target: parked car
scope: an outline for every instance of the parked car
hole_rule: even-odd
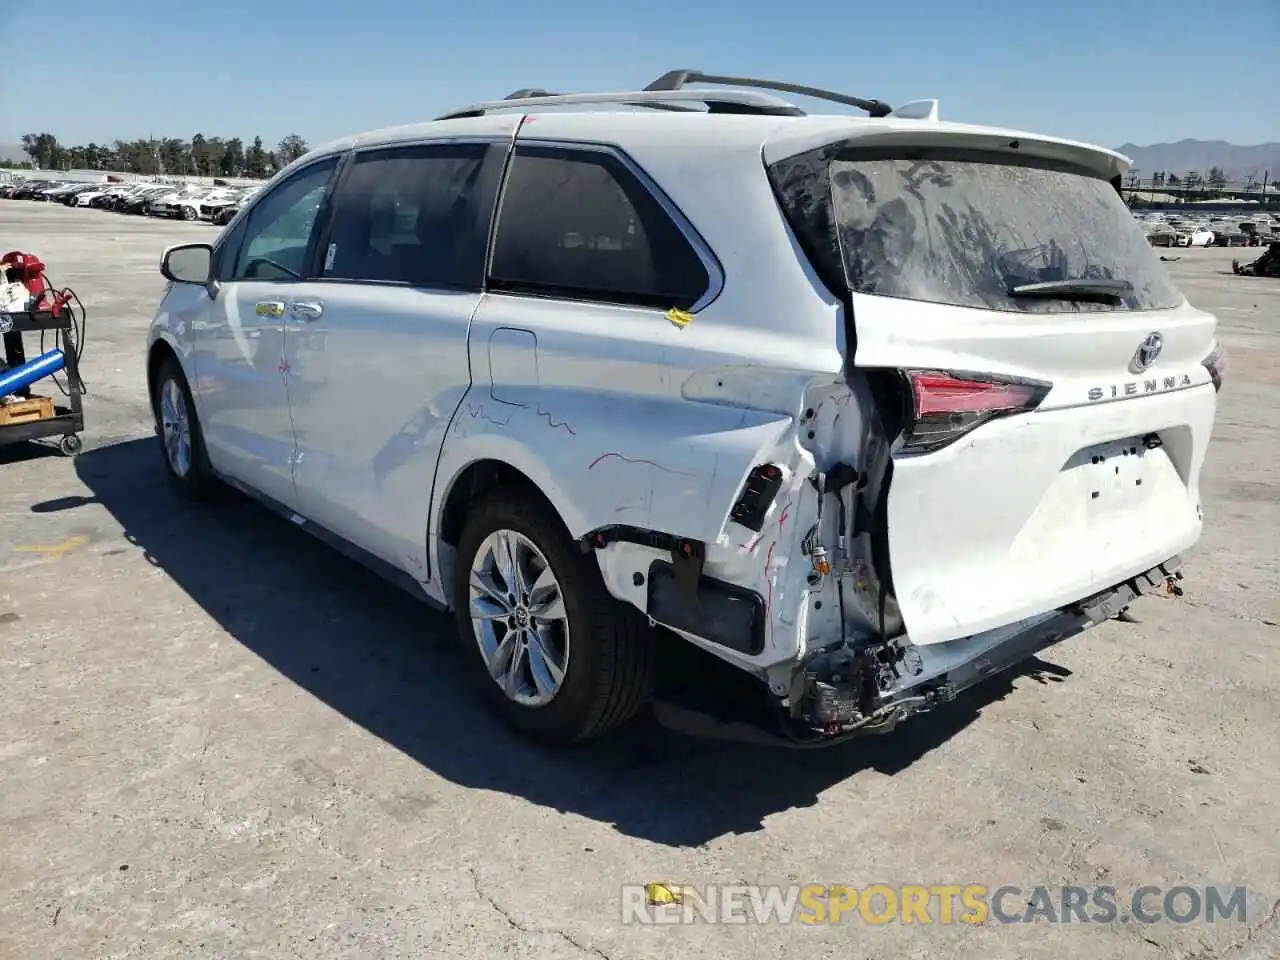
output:
[[[238,214],[242,206],[246,201],[241,199],[237,199],[210,211],[210,222],[216,225],[226,225]]]
[[[149,201],[146,216],[157,217],[176,218],[194,220],[198,218],[198,206],[200,198],[208,192],[204,189],[185,187],[180,187],[154,197]]]
[[[35,180],[26,185],[25,189],[22,191],[24,199],[40,202],[43,202],[43,192],[62,185],[60,181],[40,180]]]
[[[42,199],[43,192],[61,185],[59,181],[37,180],[27,180],[16,187],[12,193],[12,198],[30,200]]]
[[[91,192],[99,191],[103,188],[104,184],[89,184],[81,183],[65,191],[58,195],[58,199],[65,205],[70,206],[77,206],[80,197]]]
[[[216,223],[219,216],[225,211],[238,208],[244,196],[244,191],[231,189],[214,190],[199,202],[198,211],[200,219]]]
[[[116,203],[125,197],[132,195],[140,190],[143,185],[135,183],[131,184],[112,184],[100,194],[91,197],[88,202],[88,206],[99,209],[112,209]]]
[[[93,207],[95,201],[110,195],[121,186],[116,183],[103,183],[91,186],[76,194],[73,205],[79,207]]]
[[[278,175],[214,242],[170,247],[160,265],[169,285],[149,332],[148,378],[163,465],[178,492],[196,500],[224,480],[455,614],[466,666],[486,700],[514,729],[559,743],[593,736],[629,718],[653,690],[654,629],[681,638],[752,677],[779,739],[813,746],[880,730],[1121,611],[1140,592],[1178,588],[1179,557],[1201,534],[1200,476],[1223,370],[1213,316],[1187,304],[1118,194],[1129,162],[1114,151],[1050,137],[936,120],[936,105],[856,101],[874,117],[812,116],[761,90],[684,88],[702,75],[671,74],[640,93],[516,98],[468,107],[432,122],[344,140],[312,152]]]
[[[153,184],[145,189],[124,198],[117,205],[115,209],[119,212],[137,215],[148,215],[152,202],[173,192],[174,188],[172,184]]]
[[[165,185],[158,185],[148,181],[127,185],[111,193],[98,203],[105,208],[119,212],[127,205],[137,199],[167,191],[169,187]]]
[[[29,199],[40,202],[48,202],[56,200],[62,193],[78,185],[61,181],[47,181],[33,188]]]

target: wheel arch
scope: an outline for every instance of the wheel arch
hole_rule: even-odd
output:
[[[437,518],[438,538],[451,546],[456,546],[461,535],[470,504],[501,486],[508,485],[525,489],[543,501],[569,536],[572,524],[568,522],[562,510],[528,472],[504,459],[491,457],[485,457],[471,461],[459,470],[445,488]]]
[[[177,364],[187,382],[196,416],[200,418],[202,411],[193,368],[194,360],[190,348],[185,348],[166,321],[162,325],[158,324],[147,352],[146,371],[148,398],[148,405],[154,409],[158,373],[161,365],[170,358]]]
[[[474,442],[468,456],[454,461],[454,466],[443,464],[433,504],[428,547],[432,574],[447,598],[452,575],[454,550],[460,538],[470,506],[475,500],[507,484],[532,493],[544,503],[568,538],[580,537],[588,528],[586,519],[554,482],[549,468],[538,456],[512,438],[495,435],[468,438]]]
[[[173,359],[183,371],[185,377],[186,371],[179,352],[173,343],[165,336],[160,336],[155,339],[149,347],[147,359],[147,383],[149,404],[154,405],[155,392],[157,384],[156,379],[161,365],[167,359]]]

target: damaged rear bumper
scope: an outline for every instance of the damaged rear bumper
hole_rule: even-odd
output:
[[[1029,659],[1040,652],[1119,614],[1137,597],[1157,590],[1180,594],[1181,558],[1176,556],[1143,573],[1068,606],[1006,628],[947,643],[919,647],[894,641],[874,651],[821,653],[797,669],[790,695],[779,702],[779,724],[776,732],[752,724],[728,722],[669,703],[655,703],[655,717],[663,725],[690,735],[791,747],[823,747],[861,735],[886,732],[905,719],[955,699],[962,692]]]

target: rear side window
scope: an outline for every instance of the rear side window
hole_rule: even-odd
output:
[[[496,232],[490,276],[491,289],[553,297],[665,308],[694,306],[711,283],[706,268],[688,240],[650,190],[615,156],[604,152],[523,145],[512,158]]]
[[[838,155],[830,164],[830,191],[835,231],[849,288],[858,293],[1004,311],[1037,313],[1171,309],[1183,300],[1112,183],[1070,170],[1008,164],[1007,160],[931,155],[911,160],[867,153]],[[1117,297],[1096,301],[1011,294],[1012,288],[1066,281],[1126,281],[1131,289]]]
[[[338,190],[331,230],[321,273],[323,278],[478,290],[482,286],[486,237],[492,208],[492,190],[485,189],[481,174],[488,146],[478,143],[424,145],[376,151],[358,156]]]

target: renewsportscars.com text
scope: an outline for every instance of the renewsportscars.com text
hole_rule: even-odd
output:
[[[893,923],[913,924],[1062,923],[1066,924],[1247,922],[1249,911],[1247,888],[1141,886],[1127,894],[1109,886],[991,886],[982,884],[874,885],[863,887],[812,884],[800,886],[724,885],[683,886],[653,883],[622,888],[622,921],[631,924],[828,924],[856,922],[878,925]]]

